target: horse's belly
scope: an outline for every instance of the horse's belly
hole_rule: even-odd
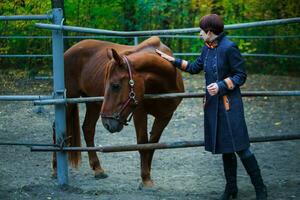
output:
[[[157,117],[168,116],[174,112],[181,101],[181,99],[158,99],[156,100],[145,100],[144,105],[145,109],[147,112],[147,113],[152,115],[155,117]]]

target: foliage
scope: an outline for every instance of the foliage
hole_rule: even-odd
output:
[[[283,18],[299,17],[300,5],[296,0],[266,0],[262,1],[256,0],[238,0],[234,1],[228,0],[128,0],[64,0],[65,21],[66,25],[79,26],[112,30],[123,30],[128,31],[162,29],[171,29],[197,27],[201,16],[211,13],[215,13],[219,14],[223,17],[225,24],[231,24]],[[251,39],[232,39],[244,53],[258,53],[285,54],[300,55],[299,49],[300,41],[297,37],[295,38]],[[7,39],[0,39],[0,54],[51,54],[51,39],[21,38],[11,38]],[[247,57],[247,68],[250,72],[261,73],[292,74],[299,74],[298,68],[300,63],[299,59],[295,59]],[[44,14],[51,10],[51,1],[25,0],[0,0],[0,15],[17,15]],[[18,69],[24,69],[28,71],[31,76],[42,71],[51,71],[51,58],[0,58],[0,69],[7,69],[13,68]],[[0,21],[0,36],[23,36],[38,35],[50,36],[51,32],[47,30],[43,30],[39,29],[34,26],[35,21],[24,21],[8,22]],[[288,25],[280,25],[268,27],[252,28],[228,31],[228,35],[262,36],[283,35],[299,35],[299,24],[292,24]],[[193,39],[162,38],[162,41],[168,45],[175,52],[199,52],[204,43],[200,39]],[[122,39],[118,38],[106,39],[104,40],[127,44],[133,44],[132,38]],[[79,39],[68,39],[67,47],[79,41]],[[85,34],[72,33],[70,32],[68,36]],[[184,57],[187,59],[195,59],[190,57]],[[139,38],[140,41],[146,38]]]

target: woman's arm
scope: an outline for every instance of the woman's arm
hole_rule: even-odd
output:
[[[164,53],[157,49],[156,50],[156,51],[160,56],[169,61],[176,67],[184,71],[188,72],[192,74],[196,74],[200,72],[203,68],[203,63],[201,55],[193,62],[189,62],[185,60],[177,58],[175,58]]]
[[[220,95],[224,94],[231,90],[232,90],[236,87],[241,87],[239,86],[243,85],[246,80],[247,76],[246,71],[244,67],[244,60],[240,53],[239,48],[235,45],[232,46],[227,49],[226,54],[228,58],[230,67],[231,75],[223,80],[218,82],[219,92]]]

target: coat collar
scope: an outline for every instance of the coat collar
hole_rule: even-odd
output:
[[[225,35],[225,32],[223,32],[219,34],[213,41],[209,42],[205,42],[205,44],[208,48],[212,49],[216,48]]]

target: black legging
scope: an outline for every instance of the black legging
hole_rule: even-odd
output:
[[[245,159],[251,156],[252,154],[253,156],[253,154],[250,149],[251,148],[247,148],[247,149],[231,153],[226,153],[222,155],[227,156],[227,155],[230,156],[232,154],[237,153],[240,158],[241,159]]]

